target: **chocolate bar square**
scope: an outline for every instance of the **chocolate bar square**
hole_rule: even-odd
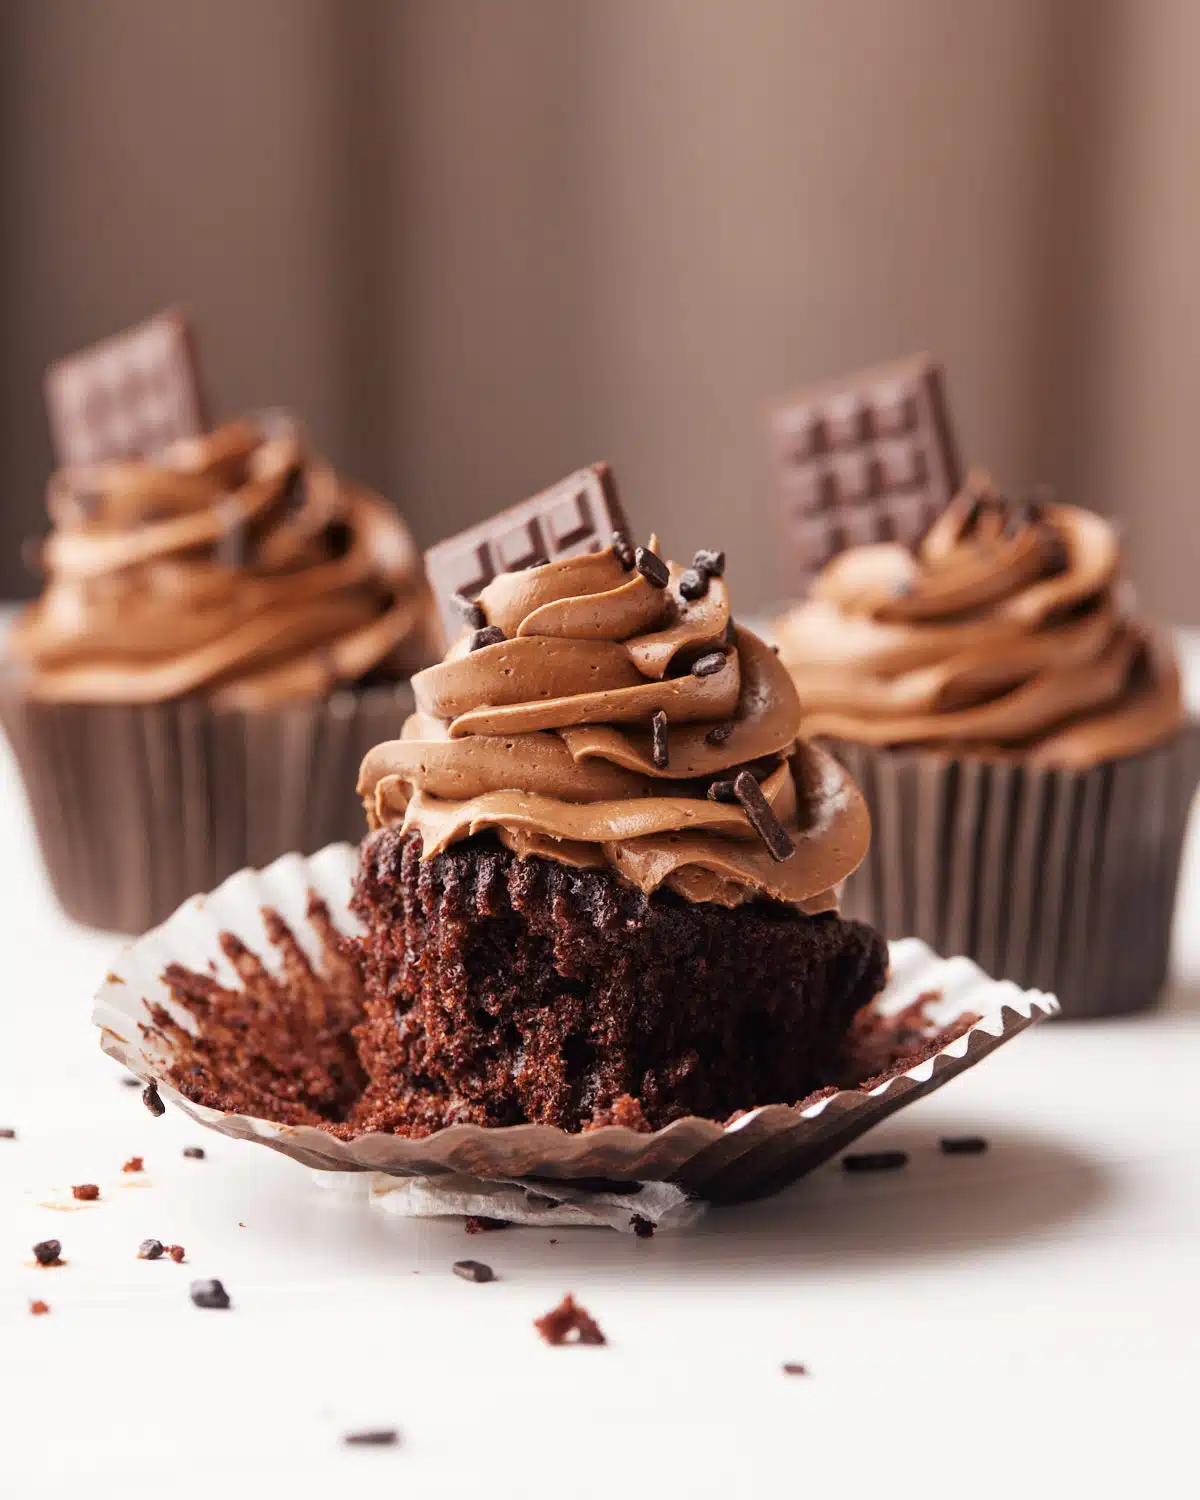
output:
[[[448,641],[456,638],[463,618],[453,599],[456,593],[472,601],[500,573],[516,571],[558,558],[599,551],[611,544],[614,532],[629,540],[628,530],[610,466],[601,463],[580,470],[538,494],[430,548],[425,555],[426,572],[437,599]]]
[[[168,311],[51,365],[45,375],[45,394],[50,427],[58,462],[65,467],[154,454],[180,438],[199,436],[206,428],[205,415],[193,333],[188,319],[180,312]]]
[[[847,546],[878,540],[914,544],[960,488],[962,473],[940,363],[923,354],[873,368],[804,390],[778,405],[770,415],[773,459],[786,528],[799,581],[806,586],[831,557]]]

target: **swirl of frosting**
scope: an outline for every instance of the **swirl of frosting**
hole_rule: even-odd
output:
[[[406,676],[430,659],[435,626],[418,553],[403,522],[381,498],[339,478],[327,462],[309,451],[294,423],[280,413],[233,422],[199,438],[181,440],[151,460],[132,459],[61,470],[49,481],[48,508],[54,529],[42,547],[44,593],[15,623],[12,650],[32,668],[32,692],[47,700],[149,703],[203,691],[221,703],[252,707],[323,694],[336,685]]]
[[[803,705],[802,732],[880,746],[949,745],[996,756],[1019,754],[1037,763],[1079,769],[1143,750],[1169,737],[1183,721],[1179,673],[1171,651],[1147,625],[1126,612],[1119,588],[1120,547],[1108,522],[1079,508],[1033,501],[1011,502],[994,490],[985,476],[974,475],[913,552],[893,543],[850,548],[833,559],[815,581],[810,596],[777,623],[777,638]]]
[[[519,855],[539,855],[579,867],[609,868],[647,894],[665,885],[689,900],[731,905],[762,896],[814,912],[836,908],[836,888],[865,857],[869,820],[858,790],[828,754],[796,740],[800,704],[778,657],[749,631],[733,626],[725,580],[711,575],[702,597],[687,600],[680,593],[681,568],[671,565],[669,585],[658,588],[609,549],[498,576],[477,600],[500,638],[481,644],[465,632],[441,662],[413,678],[417,707],[398,740],[376,746],[363,761],[359,784],[371,825],[420,830],[425,859],[482,830],[492,830]],[[740,804],[709,793],[748,769],[795,848],[789,858],[773,858]]]

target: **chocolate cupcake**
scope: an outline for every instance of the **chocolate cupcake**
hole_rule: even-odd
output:
[[[1005,499],[984,476],[974,475],[912,549],[893,542],[849,548],[836,554],[816,579],[808,599],[777,621],[777,639],[803,704],[801,731],[824,742],[856,776],[870,805],[879,843],[846,888],[846,909],[892,936],[916,935],[944,953],[966,953],[991,973],[1057,993],[1067,1015],[1113,1014],[1147,1007],[1163,986],[1182,838],[1200,771],[1200,735],[1184,720],[1177,664],[1165,639],[1135,615],[1121,586],[1119,545],[1108,522],[1074,506]]]
[[[358,1048],[370,1082],[357,1116],[360,1128],[421,1134],[458,1121],[500,1126],[532,1121],[575,1130],[609,1122],[654,1128],[686,1114],[719,1119],[751,1105],[796,1101],[829,1079],[854,1014],[882,988],[887,948],[870,928],[837,915],[837,889],[866,853],[869,819],[857,789],[829,754],[797,740],[801,706],[785,669],[755,634],[733,625],[721,554],[702,552],[684,569],[618,535],[612,545],[566,557],[542,545],[553,526],[523,519],[545,562],[494,577],[461,603],[469,621],[442,663],[415,676],[416,710],[398,737],[366,755],[359,784],[372,830],[362,849],[354,906],[364,931],[353,944],[368,997]],[[583,471],[577,505],[597,478],[611,496],[607,470]],[[503,550],[471,542],[464,567]],[[558,533],[586,544],[588,526]]]
[[[403,522],[379,496],[338,477],[288,417],[270,413],[154,445],[152,456],[93,457],[105,444],[82,448],[90,461],[66,464],[49,481],[48,507],[53,530],[41,548],[43,595],[15,622],[4,667],[0,714],[22,769],[51,880],[67,913],[93,926],[137,932],[165,917],[183,900],[248,864],[259,865],[292,848],[307,852],[361,831],[361,812],[347,789],[365,750],[398,727],[411,707],[408,675],[430,658],[436,625],[417,553]]]

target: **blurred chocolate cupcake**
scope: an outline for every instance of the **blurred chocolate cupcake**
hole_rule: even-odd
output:
[[[836,550],[801,603],[776,622],[777,638],[802,704],[801,731],[826,743],[857,778],[871,808],[878,842],[846,889],[845,908],[893,937],[915,934],[945,954],[965,953],[999,977],[1057,992],[1067,1015],[1113,1014],[1147,1007],[1163,986],[1183,834],[1200,771],[1200,734],[1184,720],[1178,668],[1168,642],[1134,613],[1120,580],[1120,548],[1108,522],[1074,506],[1005,499],[984,476],[974,475],[913,547],[887,542]]]
[[[194,432],[202,412],[185,324],[169,314],[56,368],[49,381],[52,421],[65,463],[48,484],[51,533],[39,550],[44,592],[14,623],[3,675],[0,711],[25,779],[50,877],[67,913],[93,926],[139,932],[244,865],[260,865],[293,848],[306,852],[361,832],[361,812],[345,788],[365,750],[401,724],[412,702],[407,677],[429,659],[437,629],[418,557],[404,523],[380,497],[339,477],[287,416],[276,412]]]
[[[399,737],[370,751],[359,780],[373,833],[363,845],[354,908],[365,929],[355,945],[368,1001],[358,1045],[370,1082],[359,1113],[363,1129],[424,1133],[458,1121],[498,1126],[533,1121],[575,1130],[607,1122],[654,1128],[686,1114],[719,1119],[742,1107],[797,1100],[829,1080],[854,1015],[884,984],[887,949],[874,931],[837,915],[837,888],[866,853],[869,821],[859,793],[832,757],[796,739],[801,706],[775,653],[732,619],[722,553],[701,552],[684,568],[629,543],[607,469],[600,465],[429,554],[430,578],[458,600],[467,623],[443,662],[413,679],[417,708]],[[504,573],[496,565],[520,555],[534,565]]]

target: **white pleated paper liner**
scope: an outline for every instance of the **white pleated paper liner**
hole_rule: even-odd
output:
[[[20,768],[47,871],[62,907],[73,919],[99,929],[137,934],[164,920],[189,896],[207,890],[246,866],[261,866],[292,849],[312,853],[337,840],[358,841],[366,827],[355,788],[360,761],[373,745],[397,736],[414,703],[409,683],[340,690],[326,697],[260,709],[217,708],[200,696],[148,705],[42,703],[28,696],[15,671],[0,671],[0,718]]]
[[[334,845],[311,857],[288,854],[261,871],[243,870],[207,896],[190,899],[168,921],[125,949],[96,998],[93,1016],[104,1050],[144,1080],[155,1079],[163,1099],[215,1131],[272,1147],[314,1168],[428,1178],[450,1173],[486,1180],[545,1179],[578,1183],[672,1182],[692,1196],[718,1202],[742,1201],[776,1191],[824,1162],[885,1117],[940,1087],[1031,1025],[1059,1011],[1054,997],[991,979],[967,958],[940,959],[922,942],[910,938],[891,944],[891,980],[877,1004],[890,1013],[933,991],[942,997],[930,1013],[940,1027],[969,1012],[982,1018],[938,1053],[867,1092],[846,1089],[801,1108],[778,1104],[752,1109],[729,1125],[688,1117],[650,1134],[612,1126],[578,1134],[535,1123],[499,1128],[455,1124],[423,1139],[373,1133],[344,1141],[314,1126],[291,1126],[199,1105],[184,1097],[166,1079],[171,1060],[166,1041],[150,1027],[148,1004],[162,1005],[190,1031],[195,1022],[172,1001],[162,973],[171,961],[196,971],[212,969],[223,984],[238,983],[218,941],[223,931],[232,932],[278,974],[279,962],[267,939],[262,908],[278,911],[316,964],[321,946],[306,916],[311,891],[324,899],[338,928],[351,933],[357,925],[347,910],[357,853],[348,845]]]

